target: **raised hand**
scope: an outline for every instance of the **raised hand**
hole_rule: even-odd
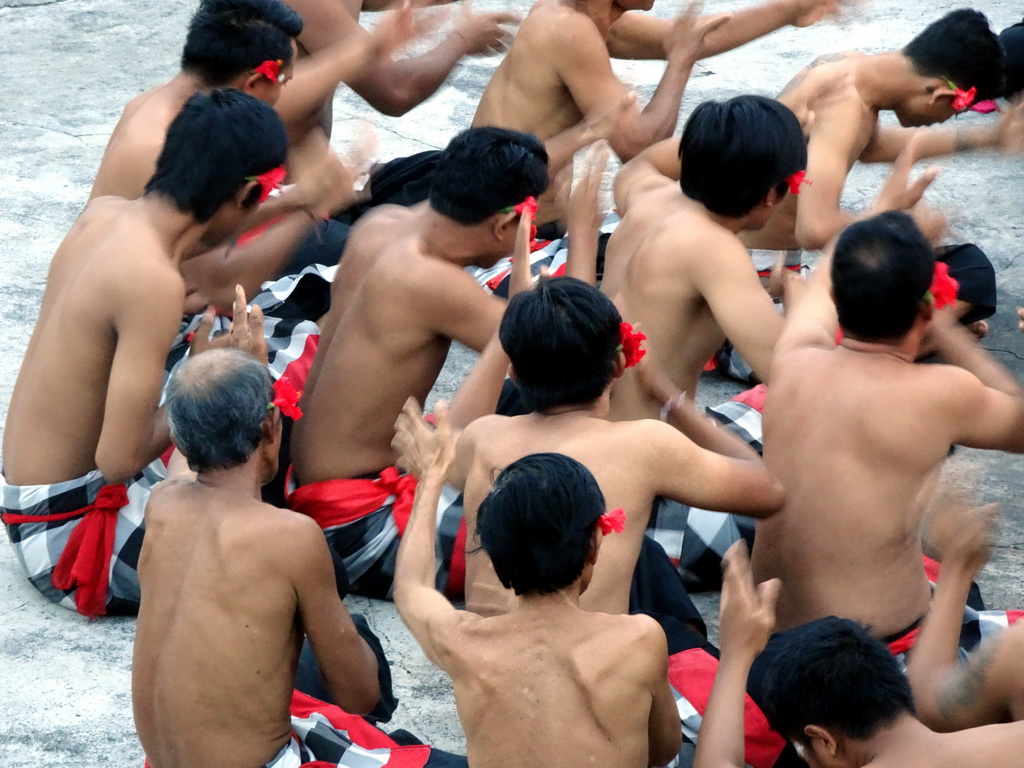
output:
[[[259,306],[248,307],[244,290],[241,285],[236,285],[232,321],[228,334],[228,345],[233,348],[248,352],[264,364],[268,364],[268,351],[264,327],[264,318],[262,310]]]
[[[894,163],[893,170],[878,196],[873,207],[873,212],[878,213],[891,210],[909,210],[919,203],[925,191],[939,174],[940,170],[937,166],[930,167],[916,181],[910,182],[910,172],[919,155],[919,146],[923,137],[919,131],[908,142],[906,146]]]
[[[383,14],[370,36],[370,57],[375,58],[388,59],[415,38],[422,36],[425,32],[417,22],[410,0],[406,0],[396,9]]]
[[[424,420],[422,411],[415,398],[410,397],[406,402],[401,413],[395,423],[395,436],[392,441],[392,446],[399,455],[399,465],[421,480],[430,472],[438,473],[441,478],[447,475],[448,470],[454,460],[455,444],[448,413],[447,403],[442,400],[437,402],[434,409],[436,427],[432,429]]]
[[[503,12],[478,14],[473,13],[470,0],[463,0],[461,10],[455,24],[454,33],[464,41],[467,55],[483,55],[502,52],[508,49],[515,34],[506,27],[518,24],[522,18],[516,14]]]
[[[534,216],[532,211],[525,207],[520,216],[513,252],[509,286],[509,299],[520,293],[530,290],[533,284],[531,266],[531,251]]]
[[[861,0],[796,0],[795,5],[796,16],[791,24],[796,27],[807,27],[827,18],[841,19],[851,9],[863,4]]]
[[[999,505],[995,503],[979,506],[971,506],[963,496],[947,490],[940,490],[937,494],[928,523],[927,538],[944,566],[956,566],[973,575],[977,573],[987,562],[991,554],[995,524],[1000,511]]]
[[[692,64],[705,56],[708,50],[705,40],[706,36],[720,28],[732,18],[732,13],[724,13],[706,17],[700,17],[701,0],[694,0],[682,15],[675,20],[665,38],[664,46],[669,58],[674,58]]]
[[[569,234],[569,255],[565,274],[596,285],[596,268],[599,232],[604,216],[603,207],[600,203],[600,190],[610,151],[607,142],[601,141],[591,145],[586,154],[583,173],[570,195],[567,210],[567,223]]]
[[[740,653],[751,659],[757,656],[765,647],[775,626],[775,608],[782,583],[777,578],[755,586],[745,543],[741,540],[732,545],[723,559],[724,572],[720,608],[720,645],[723,657],[728,653]]]

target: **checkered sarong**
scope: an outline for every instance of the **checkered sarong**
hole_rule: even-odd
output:
[[[543,267],[547,267],[552,277],[564,275],[568,256],[568,238],[564,237],[553,241],[535,241],[531,250],[531,271],[534,281],[538,278]],[[490,268],[468,268],[467,270],[485,290],[501,297],[508,297],[508,286],[512,268],[512,257],[506,257]],[[621,219],[617,213],[613,211],[607,213],[600,229],[600,234],[609,234],[614,231]]]
[[[661,545],[677,568],[691,591],[716,590],[721,588],[721,561],[728,548],[742,537],[751,545],[754,534],[754,519],[744,516],[695,508],[662,497],[656,501],[645,533]],[[762,448],[761,414],[753,406],[734,400],[708,409],[708,413],[717,419],[760,454]]]
[[[113,512],[90,510],[102,491],[110,486],[97,469],[78,479],[50,485],[16,486],[7,483],[0,472],[0,508],[7,532],[21,566],[31,583],[50,600],[70,610],[79,610],[80,595],[77,586],[59,590],[54,584],[54,572],[70,541],[79,549],[75,555],[73,576],[79,577],[78,562],[93,558],[105,559],[107,550],[111,552],[104,610],[95,613],[125,615],[138,613],[140,594],[137,566],[144,533],[144,510],[153,486],[165,478],[165,468],[161,460],[155,460],[127,483],[127,503],[116,511],[116,524],[109,539],[105,520],[93,519],[88,523],[94,530],[85,536],[71,537],[88,515],[107,515]],[[41,517],[43,522],[12,522],[26,517]],[[82,605],[83,613],[94,613]],[[72,564],[66,561],[63,568],[68,569]]]

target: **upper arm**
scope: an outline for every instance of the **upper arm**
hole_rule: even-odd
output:
[[[310,53],[315,54],[344,39],[359,28],[356,12],[343,0],[291,0],[290,5],[303,19],[303,28],[298,38],[302,46]]]
[[[465,271],[439,270],[425,274],[426,284],[421,286],[416,299],[425,315],[427,326],[439,336],[457,341],[477,352],[481,352],[498,329],[505,307],[505,301],[488,294]]]
[[[89,199],[105,196],[116,196],[131,200],[142,197],[146,186],[156,170],[156,163],[163,146],[164,137],[162,133],[157,136],[145,137],[156,141],[145,140],[141,141],[131,140],[120,135],[113,139],[103,157],[91,190]]]
[[[116,339],[104,406],[103,423],[95,454],[96,464],[108,481],[113,482],[130,478],[151,461],[166,445],[154,450],[152,443],[156,428],[166,358],[180,324],[184,295],[183,285],[168,279],[149,279],[140,275],[140,283],[132,287],[132,295],[114,297],[113,332]]]
[[[433,587],[406,580],[396,580],[393,597],[395,605],[402,619],[430,661],[447,672],[448,649],[452,646],[452,635],[462,622],[472,617],[469,613],[456,609],[443,594]]]
[[[653,421],[649,423],[650,434],[647,442],[647,463],[654,475],[653,486],[656,494],[692,506],[704,509],[764,517],[777,511],[782,501],[780,486],[775,478],[759,458],[743,459],[730,457],[701,448],[684,435],[668,425]]]
[[[956,419],[952,442],[968,447],[1017,452],[1024,452],[1024,399],[1007,394],[984,384],[974,375],[962,369],[952,368],[948,370],[950,385],[947,391],[954,399],[953,406],[950,410]]]
[[[668,765],[677,755],[682,745],[682,735],[678,710],[668,679],[668,654],[667,641],[663,631],[653,618],[643,617],[649,625],[645,634],[643,647],[648,649],[651,674],[649,681],[652,703],[648,726],[649,756],[649,764],[653,766]]]
[[[906,147],[910,140],[919,130],[915,128],[907,128],[891,126],[877,126],[868,144],[860,155],[859,160],[865,163],[892,163],[896,160]]]
[[[695,260],[692,267],[699,291],[708,305],[716,321],[729,340],[740,352],[763,382],[769,383],[770,367],[775,347],[782,332],[783,318],[761,284],[747,252],[738,242],[727,242],[722,239],[708,242],[715,257]]]
[[[290,556],[287,560],[295,566],[294,582],[300,618],[322,674],[338,704],[348,711],[369,712],[380,697],[375,657],[367,648],[337,592],[334,566],[322,532],[313,520],[297,514],[291,523],[292,531],[283,539],[289,543]]]
[[[614,182],[614,198],[616,207],[620,216],[625,216],[632,205],[640,198],[648,192],[670,183],[666,177],[656,165],[649,160],[645,151],[623,165],[616,175]],[[678,145],[678,140],[669,139],[669,142],[675,141]],[[658,146],[666,142],[659,142]]]

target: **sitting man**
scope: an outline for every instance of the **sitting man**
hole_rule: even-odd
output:
[[[547,279],[511,300],[500,325],[500,341],[511,363],[510,372],[532,413],[513,417],[491,415],[474,420],[461,434],[451,484],[464,489],[468,547],[466,596],[468,609],[486,616],[510,611],[516,601],[499,581],[485,554],[472,546],[481,527],[479,507],[491,488],[495,471],[530,453],[549,451],[565,454],[582,463],[595,477],[606,500],[625,511],[625,533],[605,542],[580,607],[612,614],[640,610],[672,615],[680,621],[702,623],[659,545],[645,536],[653,505],[661,497],[696,506],[760,517],[770,515],[782,505],[782,490],[752,449],[716,422],[681,402],[669,412],[673,426],[649,419],[617,423],[606,421],[612,386],[625,369],[638,361],[631,339],[624,337],[622,318],[612,302],[593,286],[568,277]],[[639,577],[645,568],[658,583]]]
[[[370,712],[380,695],[377,657],[361,636],[334,588],[334,568],[322,534],[310,519],[260,502],[258,488],[276,473],[281,436],[280,408],[291,404],[274,390],[266,366],[249,355],[233,350],[216,350],[188,361],[169,385],[166,405],[171,434],[190,471],[172,469],[170,478],[153,491],[146,509],[148,531],[139,561],[139,578],[143,589],[132,666],[133,707],[139,738],[152,768],[186,765],[247,766],[292,766],[316,760],[347,766],[371,753],[376,764],[384,765],[401,753],[407,765],[466,765],[464,761],[418,746],[402,747],[352,714]],[[308,636],[331,694],[344,711],[291,690],[303,635]]]
[[[331,546],[344,559],[353,591],[381,598],[389,594],[398,542],[407,520],[415,484],[413,478],[398,473],[391,444],[395,422],[408,396],[423,401],[436,381],[454,339],[480,352],[497,330],[505,303],[481,291],[464,267],[489,266],[512,252],[522,220],[516,209],[527,198],[539,195],[548,187],[547,156],[541,143],[532,136],[495,128],[465,130],[448,145],[434,177],[429,204],[418,208],[382,207],[357,223],[333,285],[331,308],[322,323],[322,336],[305,385],[302,404],[306,417],[296,423],[290,442],[296,488],[288,497],[289,507],[314,517],[326,531]]]
[[[479,540],[503,584],[517,594],[516,604],[507,615],[489,618],[456,609],[434,586],[435,511],[455,449],[444,409],[437,409],[438,431],[429,432],[412,412],[399,421],[396,443],[420,482],[416,500],[400,550],[395,579],[395,601],[400,614],[427,656],[450,676],[472,766],[516,766],[585,765],[603,768],[665,765],[677,755],[681,742],[679,715],[667,677],[667,642],[657,623],[649,617],[614,615],[580,609],[580,600],[591,581],[607,521],[605,500],[595,478],[577,461],[554,453],[527,455],[502,470],[479,512]]]
[[[758,522],[752,561],[757,579],[782,578],[777,624],[783,631],[832,614],[856,619],[903,651],[912,644],[913,630],[928,611],[931,593],[922,562],[921,523],[934,478],[953,444],[1024,453],[1024,393],[1010,374],[974,344],[946,307],[955,301],[955,288],[908,214],[891,212],[851,225],[840,237],[829,269],[827,257],[807,287],[798,279],[790,280],[787,323],[775,351],[764,417],[764,458],[786,488],[785,506],[777,516]],[[929,339],[949,365],[914,365],[914,360],[924,340]],[[837,315],[844,337],[839,347],[835,343]]]
[[[164,410],[159,405],[166,357],[182,316],[185,291],[180,265],[201,245],[219,243],[239,229],[262,195],[260,176],[284,162],[288,138],[273,108],[236,90],[194,95],[171,125],[153,176],[139,200],[104,197],[90,201],[52,259],[40,312],[11,399],[3,441],[2,518],[20,562],[32,583],[50,599],[87,615],[136,612],[139,598],[136,564],[144,530],[143,510],[151,488],[165,475],[158,457],[171,445]],[[255,308],[246,320],[245,298],[239,290],[231,345],[265,352],[262,314]]]

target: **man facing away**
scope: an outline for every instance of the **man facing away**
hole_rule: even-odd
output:
[[[606,421],[612,386],[628,364],[621,316],[611,301],[595,288],[571,277],[542,280],[534,289],[512,298],[500,325],[500,340],[511,364],[510,371],[532,413],[519,416],[488,415],[472,422],[461,434],[451,482],[463,490],[467,525],[467,607],[478,614],[491,615],[508,612],[516,601],[499,580],[483,552],[474,550],[481,524],[479,508],[491,488],[495,471],[531,453],[558,452],[578,460],[594,475],[608,503],[625,511],[625,533],[605,542],[580,607],[608,613],[626,613],[635,606],[630,594],[639,556],[668,560],[657,545],[646,540],[645,531],[656,499],[663,496],[685,504],[757,516],[769,516],[782,504],[782,489],[765,468],[754,451],[729,432],[683,403],[671,411],[672,425],[649,419],[617,423]],[[699,620],[684,592],[675,609],[657,608],[683,622]],[[662,590],[673,591],[668,583],[659,585]],[[690,615],[677,613],[688,606]],[[679,577],[668,567],[669,577]]]
[[[170,444],[165,413],[159,406],[165,360],[181,320],[185,291],[180,265],[202,245],[219,242],[238,230],[262,194],[258,176],[283,163],[288,142],[279,118],[268,105],[234,90],[194,95],[171,126],[155,172],[139,200],[103,197],[89,203],[55,254],[50,267],[40,313],[13,391],[3,443],[3,521],[27,576],[50,599],[89,615],[136,611],[139,595],[135,566],[144,529],[142,512],[151,486],[164,476],[158,457]],[[265,351],[261,314],[256,308],[246,321],[245,295],[238,295],[231,344]]]
[[[399,747],[358,718],[291,691],[301,643],[306,635],[317,657],[327,687],[338,705],[350,713],[368,713],[379,697],[377,659],[358,631],[335,589],[332,559],[319,529],[310,519],[260,502],[260,487],[276,473],[281,437],[281,401],[265,365],[241,351],[215,349],[187,362],[168,386],[167,412],[174,443],[187,462],[153,492],[146,510],[148,531],[139,562],[139,578],[143,588],[132,665],[133,710],[140,740],[152,768],[291,766],[319,759],[334,765],[356,765],[369,748],[379,764],[387,764],[395,751],[407,753],[407,765],[425,765],[428,747]]]
[[[468,129],[451,141],[440,160],[428,204],[417,208],[381,207],[357,223],[332,288],[331,309],[322,322],[322,334],[301,402],[306,416],[296,424],[291,443],[296,489],[289,497],[290,507],[314,516],[328,532],[330,543],[345,561],[354,591],[382,597],[389,592],[397,541],[409,511],[414,481],[395,470],[394,421],[409,396],[424,400],[436,380],[453,340],[481,352],[497,329],[505,303],[484,293],[463,268],[470,266],[488,267],[512,252],[521,218],[515,208],[527,198],[539,195],[548,187],[547,156],[542,144],[532,136],[495,128]]]
[[[445,412],[439,409],[437,433],[427,430],[413,407],[399,423],[396,444],[419,479],[417,498],[399,553],[394,599],[403,619],[427,655],[452,678],[460,720],[466,733],[468,760],[475,768],[591,765],[607,767],[665,765],[677,755],[681,741],[678,712],[667,679],[667,640],[659,627],[650,617],[614,615],[581,609],[580,598],[589,585],[602,545],[601,523],[606,507],[600,487],[587,469],[569,457],[547,453],[524,456],[503,470],[480,510],[480,541],[503,584],[517,594],[515,606],[507,615],[490,618],[455,609],[434,586],[435,509],[455,450]]]
[[[904,637],[928,611],[931,594],[922,564],[920,525],[933,480],[952,444],[1024,453],[1024,394],[1014,379],[975,344],[950,314],[935,307],[953,302],[956,291],[936,268],[934,252],[907,214],[891,212],[851,225],[838,240],[830,269],[822,267],[802,294],[791,293],[786,326],[775,350],[764,417],[764,458],[787,490],[781,513],[758,524],[752,560],[757,579],[782,578],[777,625],[784,631],[833,613],[867,624],[877,637]],[[915,365],[913,361],[927,337],[949,365]],[[845,338],[836,346],[836,314]]]

